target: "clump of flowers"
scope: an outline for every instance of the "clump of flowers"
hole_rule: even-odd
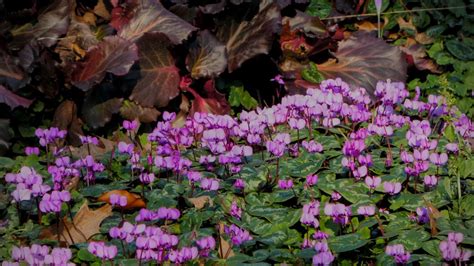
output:
[[[11,252],[12,262],[4,261],[1,265],[19,265],[25,263],[29,265],[65,265],[69,266],[75,264],[69,261],[72,259],[72,251],[68,248],[53,248],[51,251],[48,246],[44,245],[33,244],[32,246],[28,247],[29,246],[18,247],[14,246]]]
[[[411,256],[411,254],[407,251],[405,251],[404,246],[400,244],[395,244],[393,245],[388,245],[385,250],[385,253],[390,256],[392,256],[397,264],[406,264],[409,260]]]
[[[448,262],[453,261],[457,262],[460,266],[462,261],[469,261],[473,253],[469,250],[463,249],[458,246],[463,241],[464,237],[463,233],[455,232],[450,232],[446,240],[440,242],[439,246],[443,259]]]

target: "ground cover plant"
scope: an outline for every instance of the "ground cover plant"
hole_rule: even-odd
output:
[[[307,95],[284,96],[281,104],[242,113],[237,117],[199,113],[187,118],[182,128],[173,126],[176,114],[166,112],[152,133],[136,136],[137,121],[124,121],[123,130],[128,139],[118,142],[112,152],[93,154],[97,138],[89,136],[81,137],[85,147],[83,156],[75,157],[73,151],[57,144],[66,137],[66,131],[53,128],[35,130],[40,146],[26,149],[27,156],[12,162],[5,176],[6,188],[12,199],[3,227],[4,239],[2,256],[16,262],[40,263],[76,263],[99,264],[107,261],[120,265],[153,263],[194,264],[223,264],[228,265],[281,263],[327,265],[332,263],[393,264],[419,263],[425,265],[446,263],[467,264],[470,260],[473,235],[472,156],[468,139],[474,134],[472,121],[453,106],[449,106],[443,96],[430,95],[423,101],[418,93],[410,96],[403,83],[388,81],[377,82],[375,94],[379,100],[372,101],[365,89],[351,90],[346,82],[337,79],[321,81],[320,87],[308,90]],[[40,244],[52,243],[54,250]]]
[[[0,261],[5,265],[176,265],[396,265],[468,265],[472,263],[474,200],[473,194],[473,71],[473,1],[451,0],[406,1],[304,0],[253,1],[231,0],[188,1],[184,0],[27,0],[23,1],[0,1],[0,155],[0,197]]]

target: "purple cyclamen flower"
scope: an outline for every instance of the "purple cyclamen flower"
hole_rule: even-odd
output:
[[[308,186],[312,186],[316,184],[318,180],[318,175],[314,174],[311,174],[306,176],[306,183]]]
[[[360,206],[357,211],[357,212],[359,215],[368,216],[373,216],[375,213],[375,206]]]
[[[198,249],[195,247],[184,247],[179,250],[171,250],[169,256],[169,260],[178,264],[183,264],[188,261],[192,260],[198,257]]]
[[[216,243],[215,239],[211,236],[207,236],[209,237],[204,237],[197,240],[196,243],[200,250],[200,255],[205,257],[209,256],[209,252],[215,248],[216,247]]]
[[[30,155],[39,155],[40,153],[40,151],[38,147],[26,147],[25,150],[25,154],[29,156]]]
[[[245,187],[245,181],[242,179],[236,179],[233,185],[236,189],[238,189],[243,190]]]
[[[281,85],[284,85],[285,83],[283,79],[283,76],[279,74],[274,77],[275,78],[270,79],[270,81],[274,81]]]
[[[323,150],[323,146],[319,143],[313,140],[309,141],[309,142],[305,140],[303,142],[302,140],[302,145],[307,151],[311,153],[315,153],[322,152]]]
[[[149,184],[153,183],[153,182],[155,179],[155,175],[152,173],[144,173],[146,172],[139,174],[139,180],[144,184]]]
[[[446,164],[448,160],[448,157],[446,153],[440,153],[442,154],[435,153],[431,153],[433,154],[430,154],[429,158],[431,162],[432,163],[438,166],[440,166]]]
[[[79,136],[80,139],[82,144],[88,144],[99,145],[99,141],[97,137],[87,136]]]
[[[445,145],[445,149],[450,152],[453,153],[457,153],[459,151],[458,144],[456,143],[449,143]]]
[[[400,244],[397,244],[393,245],[388,245],[385,252],[386,254],[391,256],[394,257],[396,263],[403,264],[407,263],[411,257],[409,252],[404,250],[404,246]]]
[[[118,143],[118,151],[121,153],[127,154],[131,155],[132,154],[134,149],[134,145],[132,144],[128,144],[122,141]]]
[[[428,211],[426,207],[420,208],[420,207],[416,209],[417,218],[416,219],[418,223],[428,223],[430,221]]]
[[[290,179],[286,180],[279,180],[278,183],[279,188],[284,190],[288,190],[294,187],[292,186],[294,185],[292,180]]]
[[[136,120],[131,121],[125,120],[123,122],[123,128],[124,128],[128,131],[132,131],[136,129],[138,126],[138,121]]]
[[[348,223],[349,221],[350,216],[352,215],[351,208],[340,203],[327,203],[324,209],[324,213],[332,218],[333,222],[344,225]]]
[[[365,179],[365,183],[369,188],[369,189],[373,190],[374,189],[378,186],[379,186],[381,182],[381,178],[379,177],[373,177],[367,176]]]
[[[114,259],[117,254],[117,250],[116,246],[112,245],[110,246],[106,246],[104,242],[90,242],[88,246],[88,251],[92,254],[101,259],[106,260],[110,260]]]
[[[52,191],[51,194],[44,194],[41,201],[40,200],[39,206],[40,210],[44,213],[55,212],[57,213],[61,211],[62,203],[65,202],[69,202],[71,198],[69,191],[65,190],[63,191]]]
[[[384,191],[387,193],[391,195],[393,195],[398,194],[401,190],[401,183],[397,182],[385,182],[383,183]]]
[[[201,180],[201,184],[200,187],[204,190],[215,191],[219,189],[219,182],[217,179],[209,178],[204,178]]]
[[[157,216],[159,219],[174,220],[178,220],[181,214],[179,210],[175,208],[172,208],[160,207],[157,212]]]
[[[127,206],[128,202],[127,203],[127,198],[126,196],[122,196],[118,194],[111,194],[109,198],[109,203],[113,206],[118,206],[123,207]]]
[[[249,241],[253,239],[249,232],[247,230],[240,228],[233,224],[230,226],[225,226],[224,230],[227,235],[229,235],[230,238],[233,244],[238,246],[245,242]]]
[[[230,212],[231,216],[233,216],[235,218],[240,220],[241,218],[242,213],[242,209],[239,207],[238,206],[236,201],[233,201],[230,208]]]
[[[438,180],[436,176],[432,175],[426,175],[424,178],[424,182],[425,186],[430,187],[428,188],[435,187],[437,184]]]
[[[311,202],[303,205],[302,215],[299,221],[303,224],[312,226],[315,228],[319,227],[319,222],[317,218],[315,217],[319,215],[319,211],[320,205],[319,201],[313,201]]]
[[[333,201],[337,201],[342,198],[342,196],[339,192],[335,191],[334,190],[331,194],[331,200]]]
[[[334,257],[332,253],[329,251],[324,251],[326,252],[321,252],[313,256],[312,261],[312,265],[325,265],[323,266],[330,265],[334,261]]]
[[[187,176],[189,181],[192,182],[197,182],[201,180],[202,178],[202,174],[200,172],[194,171],[188,171]]]

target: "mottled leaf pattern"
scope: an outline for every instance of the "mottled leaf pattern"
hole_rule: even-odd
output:
[[[178,86],[180,81],[180,77],[173,58],[168,49],[170,42],[166,36],[162,34],[147,34],[138,41],[140,70],[142,76],[131,94],[131,99],[146,107],[153,107],[151,106],[161,107],[166,106],[168,102],[179,94]]]

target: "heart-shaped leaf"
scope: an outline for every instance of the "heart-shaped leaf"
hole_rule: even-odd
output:
[[[0,103],[4,103],[8,105],[9,107],[13,109],[19,106],[25,107],[26,108],[30,106],[33,101],[19,96],[5,88],[4,86],[0,85]]]
[[[145,34],[138,42],[139,52],[140,72],[142,77],[135,87],[130,98],[145,107],[153,107],[151,106],[161,107],[166,106],[170,100],[176,97],[180,93],[178,88],[180,80],[179,71],[175,64],[174,60],[168,48],[171,44],[168,38],[162,34],[156,33],[154,34]]]
[[[406,63],[402,53],[397,47],[392,47],[382,40],[377,38],[366,32],[356,32],[350,38],[339,43],[339,47],[334,56],[338,59],[333,59],[318,66],[318,70],[327,78],[340,78],[355,88],[362,87],[366,88],[369,92],[373,93],[377,82],[383,80],[390,79],[394,81],[400,81],[404,82],[406,79]]]
[[[196,79],[206,77],[215,77],[224,71],[227,66],[227,62],[225,50],[225,45],[219,42],[213,34],[206,30],[201,32],[191,47],[187,60],[187,67],[190,72],[192,77]]]
[[[221,41],[225,42],[228,55],[228,66],[229,72],[232,72],[238,68],[245,61],[257,55],[268,53],[272,45],[274,34],[280,31],[281,27],[281,17],[279,7],[274,1],[265,0],[260,2],[259,12],[249,21],[245,21],[227,20],[223,26],[219,28],[218,37]]]
[[[107,72],[117,75],[125,75],[133,64],[138,58],[136,45],[126,40],[116,36],[108,36],[99,44],[88,51],[83,62],[77,63],[71,77],[71,80],[74,85],[84,90],[90,89],[95,83],[99,83],[104,77]]]
[[[135,12],[134,16],[129,23],[122,28],[118,34],[119,36],[132,41],[136,41],[146,33],[155,33],[159,32],[165,34],[172,42],[176,44],[180,43],[189,36],[192,31],[196,30],[196,28],[171,12],[164,8],[159,1],[149,0],[143,0]]]
[[[101,103],[91,106],[86,103],[83,105],[82,111],[84,119],[88,125],[94,128],[100,127],[105,125],[110,120],[112,115],[118,113],[122,104],[123,99],[117,98],[113,98]]]

